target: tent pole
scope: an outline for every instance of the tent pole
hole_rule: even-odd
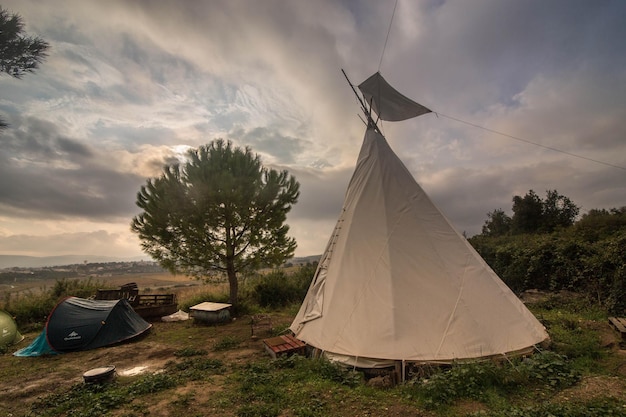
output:
[[[367,117],[368,121],[367,125],[378,128],[377,124],[373,119],[371,115],[371,105],[368,109],[368,107],[356,90],[354,86],[349,79],[345,71],[342,68],[341,70],[348,83],[352,89],[360,104],[363,112]]]

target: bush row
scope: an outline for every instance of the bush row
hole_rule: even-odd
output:
[[[535,234],[497,237],[477,236],[470,238],[470,242],[485,260],[513,291],[519,293],[528,289],[536,289],[550,291],[568,290],[586,294],[605,307],[613,314],[620,315],[626,313],[626,230],[619,230],[601,239],[587,239],[573,229],[549,234]]]

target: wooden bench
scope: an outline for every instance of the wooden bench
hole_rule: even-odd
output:
[[[618,317],[609,317],[609,324],[616,330],[620,333],[621,337],[620,347],[625,348],[626,348],[626,318]]]
[[[290,335],[284,335],[263,340],[264,347],[271,357],[275,359],[279,356],[293,354],[304,354],[306,345],[305,343]]]

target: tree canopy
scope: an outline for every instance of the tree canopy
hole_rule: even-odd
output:
[[[512,200],[513,204],[512,208],[513,216],[509,217],[501,208],[487,214],[488,218],[482,228],[482,236],[501,236],[509,234],[540,233],[549,233],[559,228],[566,228],[573,225],[579,213],[579,207],[575,205],[571,199],[558,193],[558,190],[547,190],[545,200],[541,199],[532,189],[524,196],[514,196]]]
[[[138,193],[136,205],[144,211],[132,219],[131,229],[140,236],[143,250],[173,273],[183,273],[198,277],[205,277],[219,272],[227,274],[230,287],[230,302],[236,306],[238,299],[238,274],[264,266],[277,266],[293,255],[296,247],[296,240],[287,236],[289,228],[285,223],[287,214],[299,196],[299,183],[286,171],[278,171],[263,167],[258,155],[253,155],[250,149],[234,147],[231,142],[219,139],[188,153],[188,161],[182,165],[166,166],[161,176],[148,180]]]
[[[8,11],[0,7],[0,71],[19,79],[26,73],[33,72],[46,57],[49,46],[47,42],[36,36],[27,36],[24,32],[24,24],[20,15]],[[0,128],[6,127],[6,123],[0,120]]]

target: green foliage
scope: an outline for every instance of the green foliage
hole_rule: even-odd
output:
[[[543,352],[522,360],[512,362],[496,363],[491,361],[453,364],[449,369],[441,369],[433,374],[430,378],[418,380],[404,388],[409,395],[417,397],[428,408],[436,408],[450,404],[462,398],[482,401],[486,401],[495,395],[502,397],[514,389],[527,388],[540,388],[544,390],[552,390],[570,386],[577,382],[580,376],[571,366],[564,356],[549,352]]]
[[[186,358],[179,362],[172,362],[168,364],[167,369],[176,373],[177,377],[187,380],[194,380],[194,381],[206,379],[208,376],[223,373],[225,368],[223,363],[221,360],[209,358],[199,358],[195,357],[193,358]]]
[[[31,292],[26,293],[18,297],[9,297],[5,299],[4,309],[12,315],[21,331],[27,331],[31,328],[41,327],[44,324],[50,312],[56,304],[57,300],[48,293],[42,291],[37,293]]]
[[[235,392],[231,393],[227,399],[227,404],[241,404],[236,411],[237,416],[290,415],[305,417],[318,417],[330,415],[328,394],[339,389],[353,390],[362,387],[362,375],[350,369],[333,364],[323,359],[315,360],[308,359],[298,355],[280,357],[272,361],[265,361],[248,364],[244,366],[236,372],[229,384],[235,388]]]
[[[513,197],[513,212],[514,214],[512,218],[512,232],[517,234],[521,233],[536,232],[540,229],[542,212],[542,199],[531,189],[524,197],[516,196]]]
[[[273,405],[263,404],[247,404],[240,407],[237,411],[237,417],[276,417],[280,415],[280,410],[277,406]]]
[[[31,37],[25,36],[22,18],[18,14],[10,13],[7,10],[0,8],[0,71],[8,74],[16,78],[20,78],[27,73],[34,71],[45,58],[47,56],[46,51],[49,47],[48,43],[38,37]]]
[[[219,271],[227,275],[230,286],[230,303],[237,305],[238,280],[237,274],[245,273],[263,266],[277,266],[293,255],[296,245],[295,239],[286,236],[289,228],[285,223],[287,213],[297,201],[299,194],[299,183],[285,171],[280,172],[262,167],[258,154],[254,156],[249,148],[242,149],[220,139],[190,152],[188,162],[183,165],[166,166],[161,177],[148,180],[138,193],[136,205],[144,211],[132,220],[131,228],[141,239],[143,249],[163,266],[173,272],[181,272],[191,276],[203,277]]]
[[[510,221],[511,228],[511,232],[515,234],[534,233],[549,233],[559,228],[567,228],[573,224],[579,212],[579,207],[574,204],[568,197],[560,195],[556,190],[546,190],[546,199],[542,200],[533,190],[530,190],[524,197],[514,196],[512,209],[514,214]]]
[[[515,370],[523,376],[512,375],[508,378],[517,384],[524,383],[530,385],[541,386],[552,389],[563,388],[571,386],[578,382],[581,376],[579,372],[574,369],[571,362],[567,357],[554,352],[546,351],[524,359]]]
[[[231,336],[226,336],[215,343],[213,347],[213,351],[223,351],[233,349],[240,345],[242,341],[238,338]]]
[[[128,385],[124,385],[116,383],[90,384],[75,384],[66,392],[52,394],[38,399],[31,407],[31,413],[40,417],[52,417],[62,415],[69,415],[79,417],[94,417],[107,415],[111,411],[130,401],[134,397],[153,394],[176,386],[176,381],[172,376],[163,374],[149,374],[142,377]]]
[[[285,306],[294,303],[300,303],[304,298],[315,272],[315,267],[311,266],[303,266],[294,273],[290,275],[286,274],[283,270],[276,270],[266,275],[260,276],[254,286],[253,295],[254,300],[262,307],[269,307],[276,308]]]
[[[77,384],[68,389],[61,386],[53,387],[53,394],[43,395],[18,415],[55,416],[143,416],[154,413],[148,406],[158,402],[166,413],[196,416],[207,414],[252,416],[275,415],[306,417],[319,417],[333,415],[467,415],[467,405],[485,410],[478,415],[495,417],[506,416],[624,416],[623,403],[602,397],[592,400],[578,399],[575,394],[563,391],[577,382],[581,373],[593,376],[613,375],[619,356],[606,351],[602,357],[595,354],[603,351],[596,337],[600,322],[606,328],[606,312],[581,297],[560,294],[547,297],[529,306],[547,327],[553,340],[552,349],[525,359],[512,359],[512,362],[457,364],[433,373],[427,382],[417,381],[383,390],[365,385],[360,373],[324,360],[309,359],[296,355],[270,360],[261,354],[254,358],[230,360],[231,355],[221,355],[217,360],[209,344],[202,342],[198,336],[207,332],[195,326],[185,326],[175,329],[165,324],[163,330],[153,334],[153,342],[161,344],[170,337],[164,333],[176,333],[182,336],[174,348],[172,360],[160,374],[128,377],[118,376],[113,382],[102,384]],[[220,326],[217,342],[234,349],[237,335]],[[210,395],[199,395],[207,386],[211,384]],[[570,398],[566,404],[557,402],[565,396]],[[15,370],[4,370],[4,377]],[[36,369],[24,363],[29,370]],[[424,411],[426,406],[433,410]]]
[[[28,37],[24,32],[24,24],[20,15],[8,11],[0,7],[0,71],[19,79],[25,74],[34,72],[47,56],[46,52],[49,47],[49,43],[38,37]],[[5,128],[9,125],[0,119],[0,130]]]
[[[311,365],[312,371],[318,373],[323,378],[340,384],[346,386],[354,388],[363,383],[363,375],[354,370],[322,359],[312,361]]]
[[[519,407],[508,407],[504,409],[485,412],[474,413],[470,416],[479,417],[613,417],[622,417],[626,416],[626,408],[621,401],[611,398],[602,398],[585,401],[577,401],[557,403],[547,403],[535,405]]]
[[[626,314],[626,209],[607,211],[593,211],[571,227],[558,229],[550,234],[528,234],[509,236],[492,236],[480,235],[472,237],[469,241],[485,260],[513,291],[520,292],[529,289],[538,289],[548,291],[568,290],[586,294],[589,299],[607,308],[610,313],[617,315]]]
[[[511,231],[511,227],[512,219],[501,209],[497,209],[492,212],[487,213],[488,218],[483,226],[482,231],[482,235],[487,236],[502,236],[507,234]]]
[[[108,383],[75,384],[66,391],[45,396],[38,399],[31,407],[31,415],[43,417],[63,415],[82,417],[91,417],[109,415],[111,411],[131,402],[136,398],[147,397],[149,402],[154,394],[173,388],[188,381],[197,381],[204,380],[213,375],[221,374],[226,370],[221,360],[200,357],[204,352],[190,349],[185,349],[178,352],[178,356],[184,358],[178,362],[169,362],[162,373],[142,375],[129,381],[118,378]],[[192,395],[180,397],[171,404],[180,407],[194,399]]]
[[[75,296],[83,298],[87,298],[95,294],[97,288],[106,288],[105,283],[94,280],[91,277],[87,279],[61,279],[56,281],[52,289],[41,288],[38,292],[29,292],[20,296],[11,296],[11,294],[7,293],[3,302],[3,308],[16,318],[16,323],[24,332],[31,328],[41,326],[46,320],[49,314],[56,304],[62,299],[69,296]]]
[[[176,378],[168,374],[159,373],[157,374],[148,374],[131,384],[127,389],[128,393],[135,396],[151,394],[171,388],[177,385]]]
[[[533,312],[546,327],[551,339],[551,350],[558,354],[568,357],[575,368],[581,372],[589,373],[598,370],[598,362],[606,356],[606,349],[601,346],[598,328],[594,323],[600,322],[606,323],[607,318],[606,313],[596,305],[591,305],[584,297],[571,294],[552,295],[540,302],[529,305]]]
[[[582,217],[574,226],[575,234],[585,241],[594,242],[612,235],[618,231],[626,229],[626,207],[608,210],[604,209],[593,209],[586,213]]]
[[[200,291],[196,292],[191,296],[186,297],[184,300],[180,300],[178,304],[180,310],[189,311],[189,308],[193,306],[207,301],[227,303],[228,301],[229,295],[225,292],[208,289],[209,290]]]
[[[104,289],[110,287],[103,281],[94,280],[92,277],[85,279],[61,279],[56,281],[52,289],[52,297],[56,297],[58,300],[69,296],[73,296],[83,298],[87,298],[92,296],[96,293],[98,289]]]

